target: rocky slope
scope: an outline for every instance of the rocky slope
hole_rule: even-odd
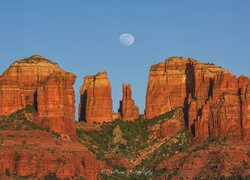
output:
[[[90,152],[86,147],[76,142],[67,141],[58,139],[45,132],[37,131],[0,131],[1,145],[0,158],[0,174],[2,174],[2,178],[7,179],[12,176],[16,178],[24,177],[29,178],[56,177],[61,179],[66,178],[81,177],[92,180],[100,179],[100,171],[108,168],[105,164],[97,160],[95,155]]]
[[[186,123],[190,131],[192,131],[198,141],[205,141],[212,138],[221,137],[226,137],[230,139],[241,140],[249,140],[249,125],[250,119],[249,112],[250,108],[249,99],[249,80],[246,76],[241,76],[238,78],[229,72],[227,70],[215,65],[202,63],[190,58],[186,59],[176,57],[172,57],[161,63],[151,66],[147,90],[145,116],[149,118],[157,116],[169,111],[177,107],[182,106],[184,110],[184,115]]]
[[[73,136],[75,133],[74,122],[75,96],[73,86],[76,76],[71,73],[63,71],[57,64],[38,55],[35,55],[25,59],[15,61],[0,77],[0,115],[8,115],[20,109],[24,108],[28,105],[31,105],[35,107],[38,113],[37,123],[47,126],[55,131]]]
[[[230,141],[225,138],[215,138],[204,143],[197,143],[188,130],[184,128],[183,119],[183,113],[180,108],[152,119],[141,119],[133,121],[125,122],[121,120],[116,120],[112,122],[103,124],[95,124],[95,129],[90,128],[86,129],[84,124],[80,124],[77,129],[80,140],[85,145],[93,152],[108,163],[114,169],[111,171],[104,171],[103,178],[108,180],[123,179],[127,180],[134,179],[249,179],[250,175],[250,146],[249,142],[239,141]],[[117,134],[115,132],[119,126],[119,135],[121,143],[117,143]]]
[[[122,95],[123,95],[121,103],[120,101],[120,106],[119,111],[121,114],[122,119],[126,121],[129,121],[137,119],[139,116],[139,109],[137,105],[136,107],[134,100],[132,98],[132,90],[130,84],[123,84],[122,87]]]
[[[97,160],[95,155],[89,151],[86,147],[75,141],[70,140],[67,136],[56,133],[46,128],[42,127],[31,121],[36,120],[36,112],[30,107],[7,116],[0,116],[0,179],[35,179],[42,178],[40,179],[73,178],[80,178],[96,180],[101,178],[100,173],[102,169],[111,169],[104,163]]]
[[[91,76],[86,76],[84,79],[83,85],[81,87],[80,92],[81,98],[79,108],[79,119],[81,120],[85,120],[88,122],[107,122],[112,121],[113,117],[112,105],[111,88],[111,84],[109,80],[108,81],[108,76],[106,72],[100,72],[95,75]]]
[[[160,163],[156,167],[156,171],[161,171],[167,169],[167,172],[166,172],[158,178],[163,180],[168,178],[175,179],[194,179],[194,177],[203,179],[216,179],[220,177],[220,179],[250,179],[250,164],[249,166],[250,159],[249,142],[245,143],[240,142],[236,142],[232,143],[224,141],[212,142],[208,144],[198,145],[191,146],[187,151],[181,152],[176,154],[171,157],[166,159]]]

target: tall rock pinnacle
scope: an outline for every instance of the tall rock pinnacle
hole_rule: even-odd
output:
[[[134,100],[132,98],[132,90],[130,84],[123,84],[122,87],[122,91],[123,95],[122,100],[120,103],[120,107],[119,110],[121,114],[122,119],[126,121],[129,121],[137,119],[139,116],[139,109],[135,104]]]
[[[111,84],[109,80],[108,81],[108,76],[106,72],[100,72],[95,75],[91,76],[87,76],[84,78],[84,82],[80,90],[81,98],[79,108],[79,119],[81,120],[85,120],[88,122],[107,122],[112,121],[113,112],[112,109],[111,85]]]

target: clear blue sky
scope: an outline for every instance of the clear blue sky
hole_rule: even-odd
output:
[[[124,1],[112,0],[70,0],[0,0],[0,74],[15,60],[37,54],[56,61],[64,69],[77,75],[75,87],[78,108],[79,96],[79,88],[82,83],[84,76],[94,74],[99,71],[107,71],[112,85],[112,91],[114,111],[116,111],[121,97],[121,86],[123,82],[131,83],[133,91],[133,96],[142,114],[145,106],[145,97],[149,70],[151,65],[159,62],[171,56],[192,57],[204,62],[212,62],[226,68],[236,75],[244,74],[250,76],[250,0],[212,0],[208,1],[192,0],[162,0],[152,1],[128,0]],[[119,36],[125,32],[129,32],[135,36],[135,44],[128,47],[119,44]]]

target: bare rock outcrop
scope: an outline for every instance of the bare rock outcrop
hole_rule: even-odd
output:
[[[112,121],[113,117],[112,105],[111,88],[111,84],[109,80],[108,81],[108,76],[106,72],[100,72],[95,75],[91,76],[87,76],[84,78],[84,82],[80,90],[81,98],[79,108],[79,119],[81,120],[85,120],[88,122],[108,122]]]
[[[225,69],[210,63],[202,63],[190,58],[185,59],[176,57],[172,57],[163,62],[151,67],[148,83],[145,114],[146,118],[150,118],[158,116],[176,108],[182,105],[184,113],[184,118],[189,130],[193,133],[198,141],[205,141],[212,138],[223,137],[233,140],[249,140],[250,119],[249,114],[250,109],[249,98],[249,80],[246,76],[241,76],[238,78]]]
[[[178,107],[183,105],[186,97],[186,86],[187,82],[186,69],[190,61],[177,58],[176,56],[165,61],[155,65],[152,65],[150,71],[148,82],[146,98],[146,102],[145,117],[149,119],[158,116]]]
[[[73,86],[75,79],[75,75],[71,74],[66,74],[68,75],[63,76],[59,73],[50,75],[43,83],[42,81],[41,85],[37,88],[37,102],[38,106],[37,107],[39,118],[43,126],[48,126],[54,131],[72,135],[75,133],[75,127],[74,123],[75,115],[75,99]]]
[[[124,84],[122,85],[122,89],[123,97],[121,103],[120,101],[120,106],[119,111],[123,120],[127,121],[131,121],[137,119],[139,116],[139,109],[137,105],[136,107],[134,100],[132,98],[132,90],[130,84]]]
[[[37,111],[39,118],[37,118],[38,122],[43,118],[44,125],[48,126],[52,130],[61,133],[71,135],[75,135],[74,124],[75,120],[74,115],[74,107],[75,109],[74,100],[75,96],[73,86],[76,76],[73,74],[63,70],[55,63],[38,55],[33,55],[33,56],[20,60],[15,61],[0,77],[0,115],[8,115],[20,109],[24,108],[28,105],[33,105]]]

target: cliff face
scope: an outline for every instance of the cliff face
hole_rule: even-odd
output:
[[[179,106],[183,106],[184,110],[184,116],[189,130],[193,132],[197,140],[201,141],[205,141],[210,138],[222,137],[226,137],[229,139],[239,140],[241,139],[245,140],[249,139],[249,124],[250,120],[249,113],[249,78],[242,76],[237,78],[225,69],[214,65],[201,63],[191,58],[185,59],[174,57],[168,59],[163,63],[158,64],[151,67],[148,84],[146,102],[146,107],[145,114],[147,118],[155,117],[171,110]]]
[[[75,75],[64,71],[55,63],[38,55],[35,55],[25,59],[15,61],[3,74],[0,78],[0,115],[8,115],[20,109],[24,108],[28,105],[33,105],[37,111],[39,117],[37,121],[43,119],[44,125],[48,126],[53,130],[57,132],[71,135],[75,134],[74,127],[74,96],[73,86],[75,79]],[[73,128],[69,130],[69,128]]]
[[[80,120],[85,120],[88,122],[107,122],[112,121],[113,117],[112,105],[111,88],[111,84],[108,79],[107,73],[106,72],[96,73],[98,74],[91,76],[87,76],[84,78],[84,82],[80,90],[81,98],[79,108],[79,116]]]
[[[122,89],[123,97],[121,103],[120,101],[120,106],[119,110],[121,114],[122,119],[126,121],[129,121],[137,119],[139,116],[139,109],[137,105],[136,107],[134,100],[132,98],[132,90],[130,84],[124,84],[122,85]]]
[[[49,126],[52,130],[66,134],[74,135],[75,131],[74,118],[75,120],[75,96],[73,86],[75,79],[75,75],[71,74],[67,74],[63,77],[61,74],[55,73],[51,75],[43,82],[40,85],[37,89],[37,100],[39,117],[43,126]],[[48,121],[43,121],[44,118]]]
[[[183,60],[176,58],[172,58],[164,62],[151,66],[147,89],[146,100],[146,104],[145,115],[148,119],[165,113],[173,109],[183,105],[186,95],[186,86],[187,82],[186,69],[189,62],[188,60]]]

